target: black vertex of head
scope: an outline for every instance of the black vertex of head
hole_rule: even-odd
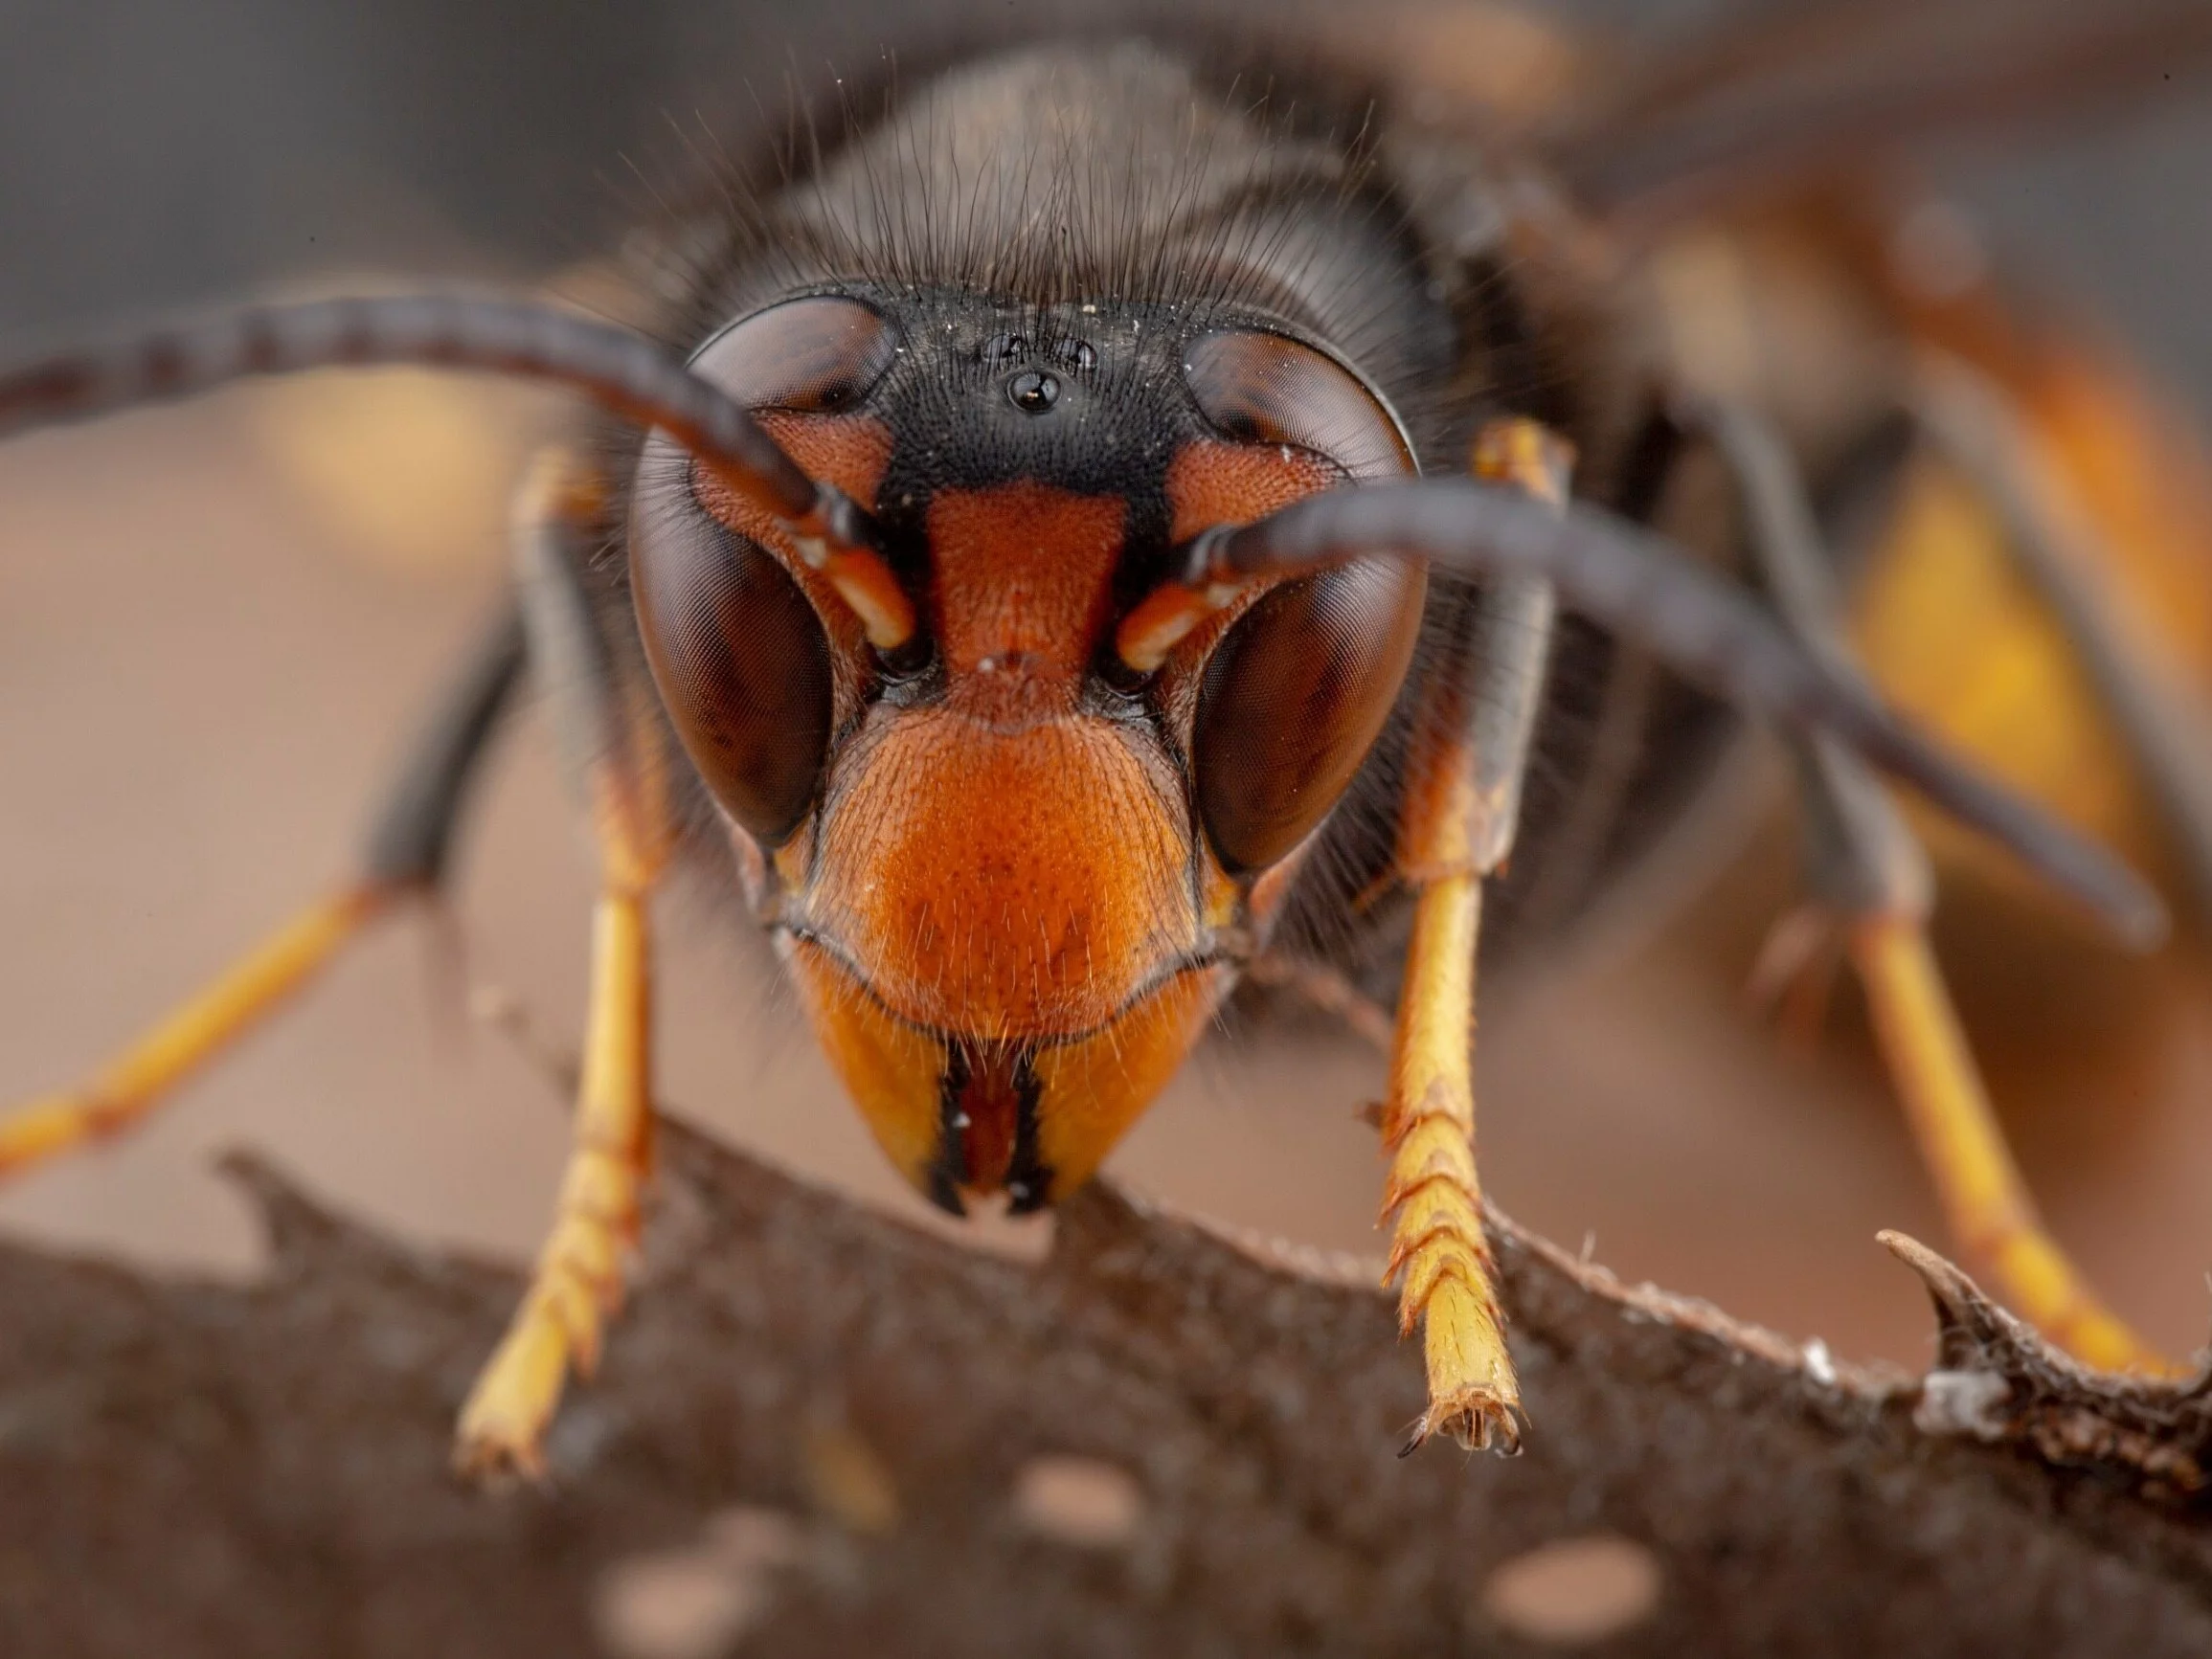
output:
[[[1180,354],[1191,324],[1175,305],[1104,302],[1040,308],[947,289],[876,300],[898,320],[907,340],[899,360],[871,402],[892,436],[892,454],[878,491],[878,516],[911,538],[937,493],[1031,482],[1076,494],[1120,496],[1130,504],[1127,539],[1132,550],[1162,546],[1166,523],[1165,477],[1173,457],[1205,428],[1183,382]]]

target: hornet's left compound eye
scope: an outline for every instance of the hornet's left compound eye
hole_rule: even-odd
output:
[[[1208,837],[1224,867],[1233,873],[1264,869],[1288,854],[1320,822],[1358,772],[1395,701],[1418,634],[1425,586],[1421,567],[1406,562],[1361,561],[1283,584],[1269,594],[1232,627],[1207,665],[1193,743],[1196,796]]]
[[[1358,561],[1284,583],[1264,595],[1229,630],[1207,663],[1193,734],[1194,793],[1208,841],[1224,867],[1234,873],[1261,870],[1282,859],[1318,826],[1349,784],[1389,715],[1415,644],[1426,591],[1424,569],[1409,560]],[[1299,448],[1324,458],[1351,481],[1402,476],[1415,471],[1412,454],[1389,411],[1358,378],[1332,358],[1283,334],[1233,328],[1201,336],[1185,352],[1185,381],[1207,419],[1231,440]]]
[[[1413,457],[1396,420],[1369,389],[1332,357],[1287,336],[1257,329],[1234,328],[1207,333],[1190,342],[1184,352],[1185,380],[1202,413],[1225,437],[1241,441],[1292,445],[1322,456],[1354,481],[1405,475],[1416,470]]]
[[[669,439],[657,434],[646,441],[636,475],[629,554],[638,621],[653,676],[682,743],[718,801],[744,829],[768,845],[779,845],[803,818],[819,790],[832,713],[832,675],[827,639],[820,618],[795,579],[770,549],[725,522],[701,503],[691,458]],[[694,355],[692,367],[751,408],[811,415],[838,415],[861,404],[896,356],[896,332],[876,311],[852,300],[821,296],[789,301],[741,321],[712,339]]]

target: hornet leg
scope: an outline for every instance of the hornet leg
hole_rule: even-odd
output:
[[[1800,788],[1812,831],[1812,882],[1816,905],[1841,938],[1845,953],[1866,990],[1879,1044],[1958,1245],[1984,1261],[2028,1320],[2085,1361],[2103,1368],[2164,1369],[2164,1362],[2104,1306],[2044,1228],[1996,1117],[1927,938],[1933,886],[1925,855],[1889,796],[1861,761],[1817,737],[1796,748]],[[1840,657],[1840,602],[1806,494],[1786,448],[1757,418],[1738,409],[1707,409],[1698,415],[1743,490],[1754,552],[1780,611],[1809,645]]]
[[[570,1372],[589,1377],[601,1352],[604,1323],[619,1309],[626,1258],[634,1246],[651,1150],[649,896],[668,860],[672,840],[666,754],[626,619],[595,603],[589,569],[603,512],[600,482],[562,451],[541,455],[517,503],[516,553],[530,652],[550,700],[571,773],[584,794],[601,875],[595,916],[589,1009],[572,1147],[553,1222],[521,1304],[465,1403],[457,1431],[455,1465],[469,1475],[545,1474],[543,1444]]]
[[[1388,1276],[1399,1284],[1401,1329],[1422,1329],[1430,1401],[1406,1450],[1441,1431],[1470,1448],[1518,1449],[1520,1401],[1493,1282],[1474,1152],[1473,1028],[1482,880],[1501,866],[1511,849],[1530,741],[1545,687],[1555,606],[1549,585],[1532,581],[1497,583],[1471,608],[1450,661],[1430,681],[1418,711],[1399,832],[1397,876],[1415,890],[1415,910],[1391,1051],[1388,1093],[1379,1124],[1389,1166],[1382,1215],[1393,1234]],[[1474,470],[1565,505],[1569,460],[1560,440],[1529,421],[1501,420],[1485,429],[1475,448]]]
[[[518,610],[509,598],[472,647],[463,670],[434,711],[374,823],[358,874],[299,911],[203,990],[180,1005],[83,1084],[0,1117],[0,1180],[82,1144],[108,1139],[139,1126],[188,1078],[273,1013],[373,921],[409,896],[436,892],[442,881],[461,810],[524,666],[524,639]]]

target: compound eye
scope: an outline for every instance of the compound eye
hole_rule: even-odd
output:
[[[1426,590],[1425,569],[1409,563],[1378,560],[1354,563],[1283,584],[1267,594],[1231,628],[1207,665],[1193,737],[1193,765],[1200,816],[1216,856],[1231,874],[1264,869],[1288,854],[1318,826],[1355,776],[1393,706],[1416,642]]]
[[[692,355],[692,368],[747,407],[810,414],[832,414],[849,411],[867,397],[894,361],[899,344],[896,330],[885,317],[860,302],[835,296],[813,296],[788,301],[740,320],[712,337]]]
[[[1255,329],[1228,329],[1203,335],[1187,344],[1184,353],[1185,379],[1201,411],[1223,436],[1236,441],[1290,445],[1324,456],[1354,481],[1409,474],[1417,468],[1397,422],[1373,393],[1335,359],[1286,336]]]
[[[1231,874],[1264,869],[1288,854],[1319,825],[1356,774],[1389,715],[1416,643],[1426,592],[1425,569],[1409,563],[1378,560],[1354,563],[1284,584],[1268,594],[1233,626],[1207,665],[1193,737],[1193,764],[1200,816],[1217,858]]]
[[[649,666],[679,739],[715,798],[742,827],[770,848],[780,844],[799,824],[816,796],[824,762],[832,709],[832,675],[826,636],[812,605],[774,554],[709,511],[692,494],[690,457],[665,437],[648,438],[639,468],[629,549],[632,594]]]
[[[689,456],[663,436],[649,437],[639,461],[629,548],[633,596],[649,665],[677,734],[715,798],[743,828],[768,846],[779,845],[801,822],[819,791],[832,714],[833,678],[827,639],[811,602],[771,551],[721,520],[697,499]],[[818,415],[848,412],[864,401],[895,359],[898,339],[891,323],[864,303],[832,295],[788,301],[733,324],[693,353],[693,368],[750,408]]]
[[[1279,585],[1232,624],[1206,665],[1193,736],[1193,765],[1200,816],[1216,857],[1233,874],[1264,869],[1286,856],[1320,824],[1356,774],[1389,715],[1417,639],[1427,584],[1422,567],[1378,560],[1357,562]],[[1294,447],[1323,457],[1354,481],[1411,474],[1415,461],[1395,418],[1360,380],[1333,358],[1286,336],[1256,329],[1225,329],[1196,338],[1183,353],[1185,380],[1204,415],[1231,441]]]

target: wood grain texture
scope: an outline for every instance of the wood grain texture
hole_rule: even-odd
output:
[[[585,1654],[602,1651],[593,1611],[612,1568],[775,1515],[782,1532],[735,1651],[752,1653],[1534,1652],[1483,1610],[1489,1570],[1533,1545],[1599,1533],[1644,1544],[1660,1567],[1658,1605],[1604,1653],[2201,1653],[2212,1640],[2212,1533],[2180,1491],[2212,1442],[2205,1387],[2115,1388],[2089,1383],[1922,1252],[1945,1322],[1934,1382],[1839,1366],[1685,1299],[1632,1289],[1501,1222],[1494,1240],[1532,1428],[1518,1461],[1393,1453],[1421,1402],[1420,1370],[1366,1265],[1249,1246],[1095,1186],[1065,1208],[1050,1256],[1036,1266],[970,1254],[805,1187],[671,1124],[637,1294],[598,1381],[573,1396],[551,1440],[552,1488],[479,1495],[447,1472],[451,1417],[518,1288],[512,1271],[410,1247],[334,1217],[260,1162],[237,1161],[276,1244],[271,1274],[246,1289],[158,1279],[9,1247],[0,1264],[0,1651],[30,1654]],[[1035,1458],[1102,1459],[1135,1479],[1140,1514],[1121,1543],[1079,1548],[1026,1525],[1016,1492]]]

